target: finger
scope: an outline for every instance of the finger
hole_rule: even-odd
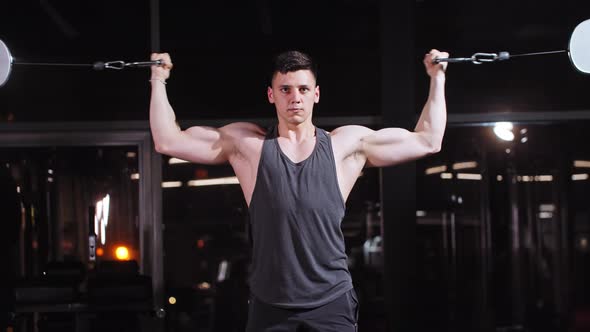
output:
[[[436,57],[436,55],[432,53],[432,51],[430,51],[430,52],[425,54],[424,57],[424,62],[432,63],[433,61]]]
[[[166,58],[166,54],[158,53],[152,53],[151,56],[151,60],[158,60]]]
[[[430,66],[439,64],[436,60],[441,57],[437,54],[430,54],[429,52],[425,58],[424,62],[426,63],[424,64],[430,65]]]

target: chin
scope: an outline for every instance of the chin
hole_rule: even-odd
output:
[[[288,119],[287,123],[294,125],[298,125],[304,123],[304,121],[299,119]]]

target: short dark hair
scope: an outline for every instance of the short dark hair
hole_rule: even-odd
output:
[[[309,55],[302,52],[293,50],[294,51],[288,51],[281,53],[274,58],[273,66],[272,71],[270,76],[269,85],[272,85],[272,81],[277,73],[285,74],[289,72],[292,72],[300,70],[309,70],[312,72],[317,84],[318,77],[318,73],[317,66],[313,60]]]

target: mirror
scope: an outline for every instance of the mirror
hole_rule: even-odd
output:
[[[590,74],[590,18],[577,25],[572,34],[569,44],[569,56],[573,66],[579,71],[586,74]]]

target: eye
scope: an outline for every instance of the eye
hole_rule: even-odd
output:
[[[289,93],[289,90],[291,90],[287,87],[281,87],[279,90],[284,93]]]
[[[306,93],[310,91],[310,89],[306,87],[303,87],[299,89],[301,93]]]

